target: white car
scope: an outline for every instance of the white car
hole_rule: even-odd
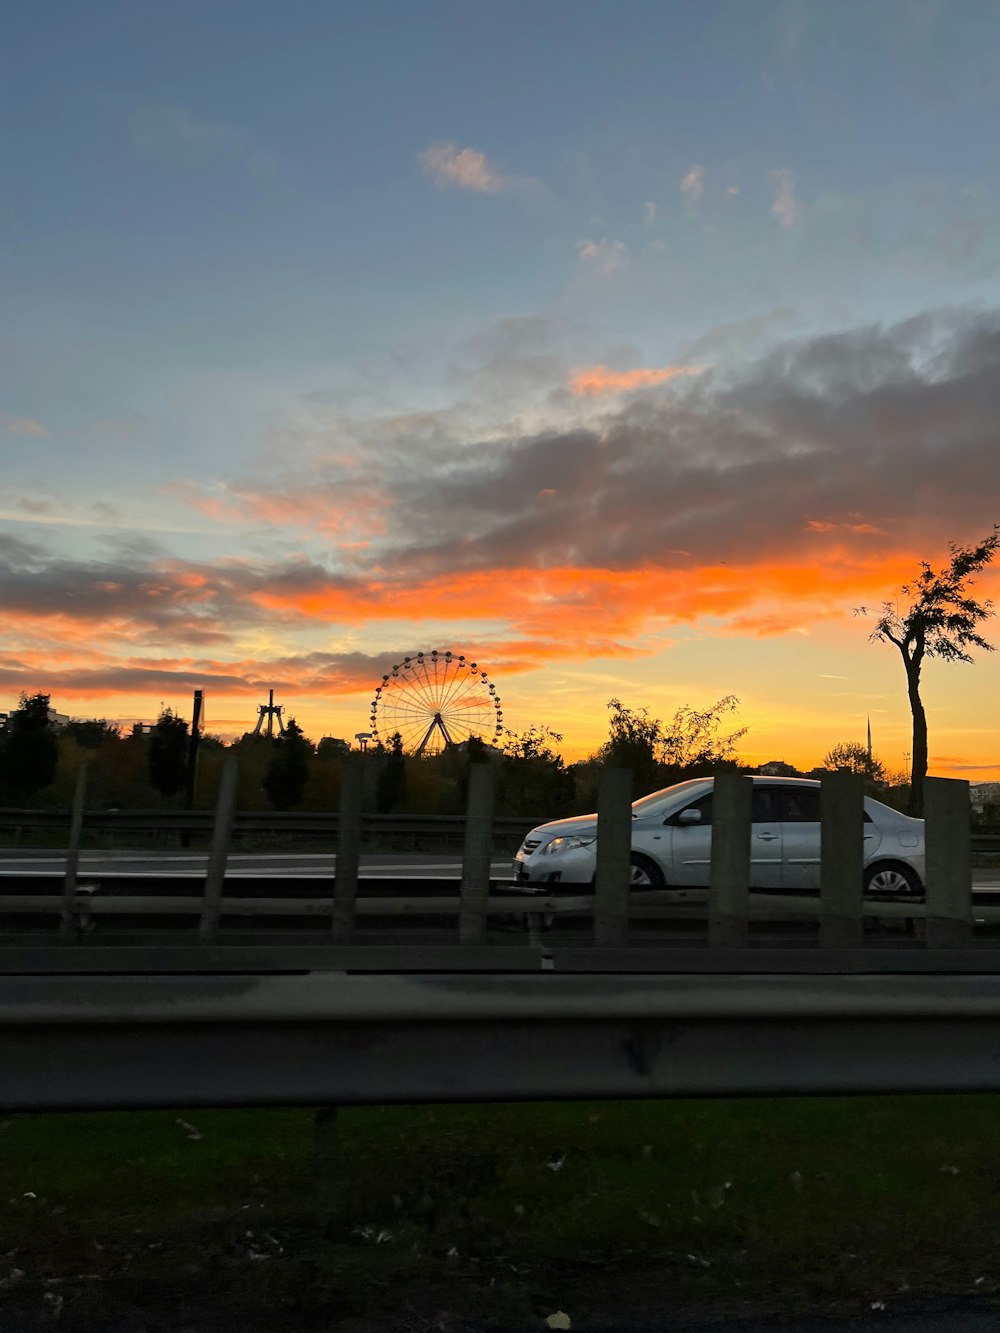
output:
[[[713,778],[685,781],[639,799],[632,804],[632,883],[637,886],[709,887],[710,868]],[[750,889],[818,890],[820,879],[820,783],[805,779],[753,777]],[[924,873],[924,822],[900,813],[869,797],[864,798],[864,886],[867,893],[911,895],[923,894]],[[597,815],[593,814],[548,822],[530,831],[514,858],[515,879],[523,885],[592,884],[596,867]]]

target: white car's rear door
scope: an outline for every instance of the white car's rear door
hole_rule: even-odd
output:
[[[784,871],[782,885],[792,890],[818,890],[820,882],[820,794],[818,788],[790,786],[782,789],[782,834]]]
[[[755,784],[752,797],[751,820],[750,889],[778,888],[782,885],[783,865],[783,830],[781,818],[781,801],[780,788],[776,786]]]

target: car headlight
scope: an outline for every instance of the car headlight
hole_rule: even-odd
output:
[[[554,839],[543,849],[543,854],[550,855],[555,855],[575,849],[588,847],[596,843],[596,835],[588,836],[561,836]]]

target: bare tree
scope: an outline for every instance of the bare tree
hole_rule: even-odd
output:
[[[881,614],[870,639],[893,644],[901,654],[906,676],[908,698],[912,716],[912,763],[908,812],[919,817],[923,812],[923,782],[928,768],[927,721],[920,693],[921,671],[925,658],[940,657],[947,661],[972,662],[971,647],[993,652],[993,646],[978,633],[976,627],[993,613],[991,601],[978,602],[968,595],[968,584],[992,559],[1000,544],[1000,526],[994,525],[993,533],[978,544],[962,548],[950,543],[951,560],[937,572],[925,561],[915,581],[902,586],[901,593],[913,602],[905,612],[894,602],[884,602]],[[863,615],[867,608],[861,607],[857,611]]]

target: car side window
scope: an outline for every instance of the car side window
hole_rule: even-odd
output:
[[[703,827],[710,826],[712,821],[712,793],[708,794],[684,807],[682,811],[677,812],[666,821],[669,825],[684,827]],[[681,815],[688,810],[694,810],[699,812],[701,816],[700,820],[691,826],[681,819]]]
[[[752,823],[769,823],[780,822],[781,817],[780,808],[780,791],[776,788],[755,786],[752,793],[751,816]]]
[[[820,823],[820,791],[814,788],[787,788],[782,793],[783,812],[782,817],[784,822],[797,823]],[[866,809],[863,813],[863,822],[870,825],[873,821]]]
[[[820,801],[819,792],[816,788],[789,789],[784,792],[784,807],[783,818],[785,822],[800,823],[820,823]]]

